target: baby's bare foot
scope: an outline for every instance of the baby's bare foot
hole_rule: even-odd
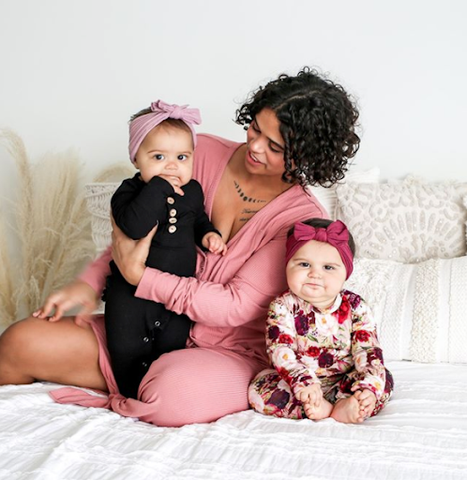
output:
[[[354,392],[354,397],[358,400],[361,414],[365,418],[370,417],[376,406],[376,397],[371,391],[367,390],[358,390]]]
[[[307,418],[314,420],[319,420],[330,417],[333,408],[332,404],[323,398],[320,403],[319,408],[313,405],[308,403],[304,403],[303,405]]]
[[[354,396],[352,396],[347,398],[337,401],[333,408],[332,412],[330,416],[339,422],[344,423],[362,423],[365,417],[360,409],[360,405],[358,399]]]

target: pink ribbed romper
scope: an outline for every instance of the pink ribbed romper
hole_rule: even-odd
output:
[[[279,196],[258,212],[228,243],[228,253],[224,256],[198,251],[196,278],[182,278],[147,267],[136,292],[136,296],[165,304],[169,310],[187,315],[195,322],[186,349],[171,352],[154,361],[139,388],[138,399],[126,399],[118,393],[107,353],[103,316],[96,316],[93,326],[99,345],[99,364],[108,386],[109,395],[96,396],[78,388],[68,387],[53,391],[51,395],[57,402],[109,408],[121,415],[135,417],[159,426],[172,426],[213,421],[225,415],[248,409],[247,391],[250,380],[267,365],[264,333],[267,310],[271,300],[286,289],[285,268],[285,241],[287,231],[295,222],[313,217],[326,217],[326,212],[314,197],[309,195],[297,184]],[[242,144],[209,135],[199,135],[194,165],[194,178],[200,182],[204,190],[206,211],[210,218],[217,187],[226,166],[233,154]],[[98,292],[103,291],[106,276],[109,272],[110,249],[90,265],[80,277]]]

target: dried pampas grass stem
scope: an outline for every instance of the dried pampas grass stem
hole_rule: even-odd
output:
[[[15,205],[16,231],[17,240],[20,246],[20,266],[12,266],[9,258],[4,228],[0,232],[1,265],[0,270],[0,307],[2,311],[0,321],[7,324],[29,314],[41,305],[49,294],[72,280],[88,261],[93,258],[95,251],[91,235],[90,216],[86,210],[83,187],[80,180],[80,171],[81,165],[77,155],[72,152],[47,154],[32,167],[20,137],[10,130],[0,130],[0,139],[10,153],[17,167],[20,180],[20,191]],[[3,228],[6,222],[0,218]]]

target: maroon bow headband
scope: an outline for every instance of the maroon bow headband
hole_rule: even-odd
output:
[[[193,145],[196,146],[197,140],[196,133],[192,124],[201,124],[201,119],[199,109],[189,108],[185,105],[180,106],[167,104],[161,100],[156,101],[151,104],[151,113],[139,116],[130,123],[129,148],[130,160],[134,163],[137,151],[147,134],[155,127],[165,120],[169,118],[182,120],[191,130],[193,138]]]
[[[349,233],[344,223],[339,220],[333,222],[326,228],[316,228],[299,222],[294,225],[294,231],[288,238],[286,244],[286,265],[296,251],[309,241],[314,240],[330,244],[338,250],[346,270],[346,279],[349,278],[353,270],[353,255],[349,246]]]

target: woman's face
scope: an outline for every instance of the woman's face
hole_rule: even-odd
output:
[[[275,176],[281,177],[285,171],[284,156],[284,142],[279,129],[280,124],[273,110],[264,107],[254,118],[247,131],[247,149],[245,162],[247,170],[252,174],[258,175]]]

